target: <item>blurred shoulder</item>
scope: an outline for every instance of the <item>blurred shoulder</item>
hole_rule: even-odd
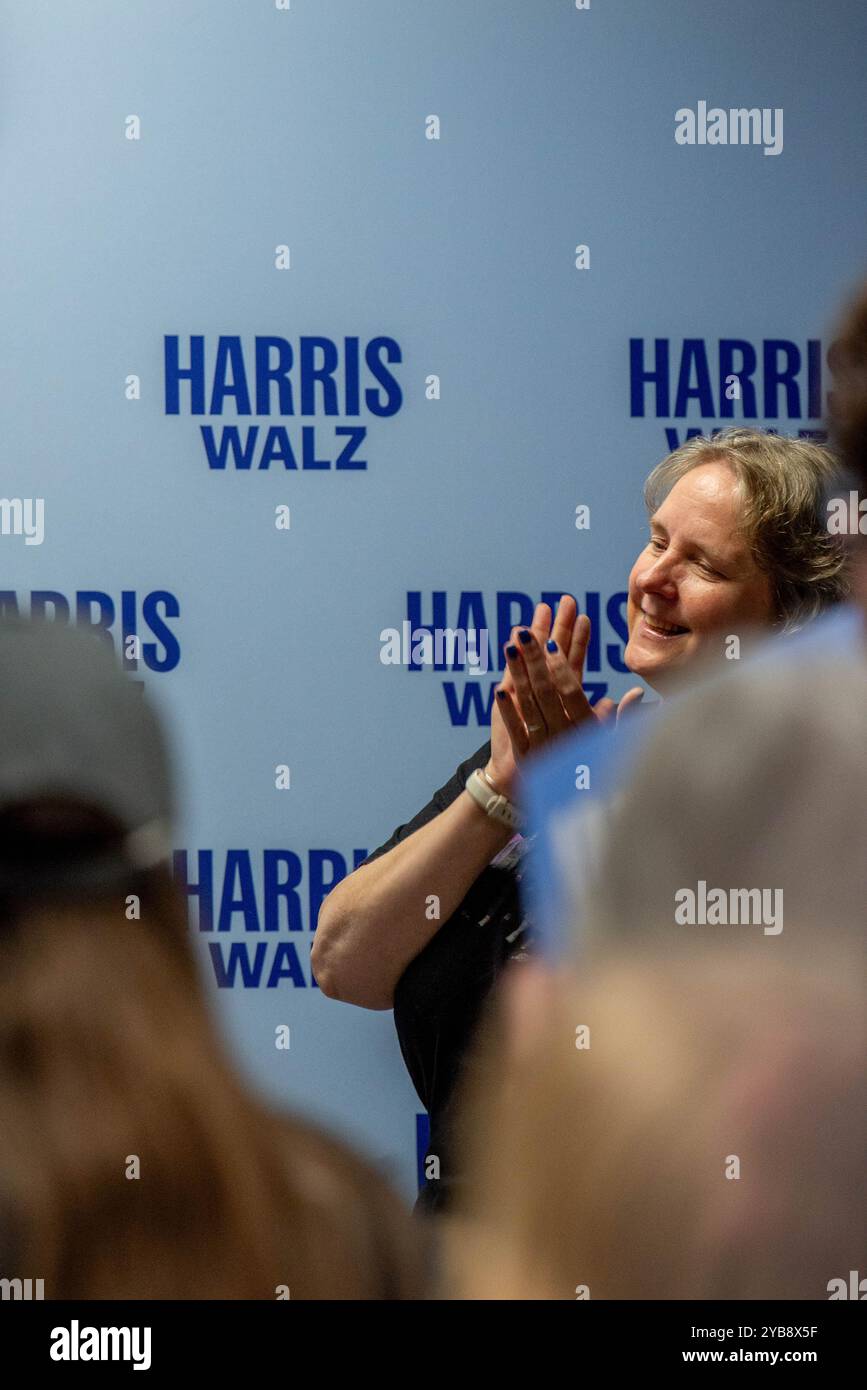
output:
[[[274,1127],[293,1190],[319,1223],[324,1242],[343,1252],[348,1280],[359,1285],[354,1297],[414,1299],[424,1297],[429,1254],[426,1228],[413,1215],[388,1179],[370,1162],[337,1137],[312,1124],[291,1116],[274,1114]]]

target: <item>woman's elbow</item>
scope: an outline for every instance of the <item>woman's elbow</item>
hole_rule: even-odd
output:
[[[385,1010],[393,1007],[393,989],[384,986],[384,982],[369,979],[369,962],[363,959],[346,911],[333,898],[333,891],[322,904],[311,950],[311,966],[319,988],[326,997],[372,1010]]]
[[[339,982],[338,958],[339,954],[338,940],[340,933],[340,925],[337,919],[336,905],[330,901],[334,894],[329,894],[320,906],[316,929],[311,949],[311,965],[318,987],[326,997],[338,999],[342,998]]]

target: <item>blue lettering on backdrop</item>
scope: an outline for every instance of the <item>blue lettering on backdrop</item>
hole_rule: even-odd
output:
[[[430,1144],[430,1120],[427,1112],[416,1112],[416,1144],[417,1178],[419,1191],[425,1186],[427,1181],[425,1174],[425,1157]]]
[[[345,336],[341,349],[331,337],[300,336],[297,353],[285,337],[257,336],[254,341],[252,364],[253,393],[240,335],[221,335],[217,338],[212,376],[206,374],[206,336],[192,333],[183,363],[179,335],[164,335],[165,415],[180,415],[182,408],[182,386],[187,387],[188,414],[220,417],[228,406],[239,417],[254,414],[261,418],[272,415],[272,387],[276,387],[276,413],[283,416],[351,417],[361,415],[362,381],[360,338]],[[358,453],[368,433],[365,425],[334,425],[328,446],[314,424],[300,427],[300,466],[297,438],[282,424],[263,429],[258,425],[199,426],[209,470],[267,471],[274,462],[285,470],[334,471],[366,470],[369,462]],[[374,385],[364,386],[363,407],[374,417],[387,418],[396,414],[404,402],[401,386],[387,364],[403,362],[400,345],[390,336],[377,336],[364,345],[363,364]],[[297,370],[296,390],[290,376]]]
[[[147,669],[161,674],[174,670],[180,662],[181,650],[178,638],[167,621],[180,617],[180,605],[176,596],[167,590],[154,590],[140,597],[135,590],[121,590],[120,602],[108,592],[95,590],[80,590],[68,596],[58,591],[42,590],[19,595],[16,591],[0,591],[0,617],[22,616],[68,624],[73,620],[78,627],[92,628],[115,646],[126,671],[139,670],[139,660],[127,653],[128,638],[142,636],[145,629],[150,632],[155,641],[141,641],[141,661]],[[137,618],[141,609],[141,625]]]
[[[713,353],[708,339],[684,337],[677,357],[670,338],[655,338],[651,350],[647,339],[637,337],[629,339],[630,416],[644,419],[649,403],[657,419],[685,419],[690,412],[705,421],[752,421],[760,418],[771,421],[821,421],[823,414],[822,366],[823,359],[821,339],[807,339],[804,351],[798,343],[783,338],[768,338],[755,343],[739,338],[721,338],[715,343],[717,371],[712,372]],[[717,433],[720,427],[703,426],[686,428],[682,439],[674,426],[665,429],[668,450],[674,450],[687,439],[702,433]],[[796,431],[801,438],[826,439],[826,430],[807,426]],[[737,395],[733,389],[732,378],[737,378]]]
[[[562,595],[569,592],[567,588],[541,592],[539,599],[520,591],[497,591],[494,601],[495,625],[490,624],[482,590],[459,591],[454,624],[449,623],[450,596],[447,590],[434,590],[425,595],[420,591],[408,591],[405,599],[409,634],[458,632],[491,633],[486,651],[480,650],[478,665],[488,671],[504,671],[506,662],[503,649],[514,626],[529,626],[537,601],[547,603],[554,613]],[[497,678],[470,675],[460,688],[454,680],[443,680],[442,685],[449,720],[453,727],[490,727]],[[618,640],[604,643],[606,668],[617,673],[628,673],[623,657],[628,638],[625,610],[627,591],[618,591],[607,598],[604,612],[607,623]],[[591,622],[591,636],[585,660],[585,676],[603,674],[602,594],[597,591],[586,592],[583,604],[577,599],[579,611],[587,614]],[[432,645],[432,659],[427,668],[438,672],[466,670],[471,661],[461,659],[467,654],[444,643],[438,648]],[[592,705],[608,693],[609,681],[585,679],[584,687]],[[408,659],[407,670],[416,671],[426,669],[420,660]],[[430,614],[429,621],[424,621],[423,610]],[[410,656],[421,654],[411,646]],[[491,648],[495,634],[496,652]]]
[[[309,964],[309,949],[322,901],[334,885],[355,869],[368,855],[365,849],[353,849],[350,868],[346,855],[335,849],[308,849],[305,862],[301,855],[287,849],[262,850],[260,874],[253,870],[260,863],[248,848],[226,849],[221,862],[213,849],[175,850],[173,857],[173,873],[177,886],[187,899],[192,927],[203,933],[227,935],[238,929],[246,934],[241,940],[209,941],[208,948],[218,988],[275,988],[284,981],[301,988],[318,987]],[[305,933],[300,942],[279,940],[248,942],[246,933]],[[306,973],[300,956],[306,959]]]

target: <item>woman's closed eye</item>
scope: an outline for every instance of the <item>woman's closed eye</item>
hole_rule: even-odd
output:
[[[714,566],[702,555],[691,556],[692,561],[707,577],[720,580],[726,580],[728,575]],[[648,544],[650,549],[656,554],[660,554],[667,549],[668,543],[663,537],[657,535],[651,537]]]
[[[724,580],[728,577],[725,574],[713,567],[708,561],[698,557],[696,563],[703,573],[712,578]]]

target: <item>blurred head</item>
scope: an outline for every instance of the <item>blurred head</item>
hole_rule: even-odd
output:
[[[629,576],[627,617],[629,636],[624,659],[631,670],[665,694],[699,658],[722,653],[725,638],[734,634],[748,641],[762,630],[792,631],[844,596],[847,590],[845,547],[827,531],[825,500],[839,474],[831,454],[819,445],[747,429],[731,429],[711,438],[693,437],[656,467],[644,486],[651,533]]]
[[[583,939],[603,945],[627,937],[637,944],[653,933],[659,949],[676,952],[694,936],[724,936],[730,948],[749,952],[743,968],[748,973],[753,955],[800,950],[820,964],[831,937],[863,943],[867,877],[864,841],[867,824],[867,662],[845,653],[808,661],[796,654],[748,666],[730,662],[722,675],[681,698],[649,727],[621,795],[606,807],[593,863],[581,855],[585,836],[579,824],[572,831]],[[779,902],[780,929],[758,925],[687,925],[676,919],[677,894],[704,881],[709,889],[762,891],[762,917]],[[559,852],[568,861],[567,839]]]
[[[173,882],[164,849],[170,842],[170,773],[159,722],[102,644],[80,634],[17,625],[0,629],[0,1232],[0,1277],[43,1278],[47,1298],[271,1298],[341,1298],[406,1297],[416,1270],[398,1205],[364,1164],[304,1126],[271,1113],[247,1091],[229,1059],[206,1001],[190,944],[185,901]]]
[[[834,387],[830,402],[830,426],[839,450],[847,481],[856,492],[861,502],[867,499],[867,281],[853,299],[829,355],[834,378]],[[853,575],[856,597],[867,616],[867,506],[858,536],[853,538]]]
[[[716,1299],[828,1299],[828,1282],[859,1266],[865,1211],[862,1170],[867,1092],[862,1061],[867,1039],[863,988],[849,958],[829,955],[819,971],[769,954],[749,972],[721,950],[693,952],[672,963],[639,951],[546,979],[536,965],[512,970],[471,1075],[464,1116],[469,1184],[449,1240],[453,1292],[469,1298]]]
[[[867,978],[863,907],[867,899],[867,663],[846,653],[808,663],[795,647],[787,658],[737,667],[661,712],[637,753],[627,783],[601,807],[562,823],[556,855],[575,864],[573,955],[556,975],[535,964],[512,967],[469,1077],[464,1111],[465,1161],[471,1176],[457,1248],[461,1281],[476,1297],[572,1297],[581,1285],[595,1298],[828,1298],[828,1283],[860,1267],[867,1208],[861,1156],[867,1148]],[[684,890],[695,896],[693,912],[679,912]],[[704,911],[711,896],[724,901],[722,913]]]
[[[2,1277],[42,1278],[48,1298],[401,1298],[418,1296],[420,1265],[403,1212],[387,1187],[350,1153],[301,1123],[271,1114],[247,1091],[229,1059],[203,994],[188,937],[185,905],[165,869],[134,876],[104,891],[6,894],[0,902],[0,1212],[7,1249],[0,1251]],[[0,839],[54,878],[94,852],[106,862],[118,845],[123,831],[93,808],[65,802],[19,807],[0,816]]]

